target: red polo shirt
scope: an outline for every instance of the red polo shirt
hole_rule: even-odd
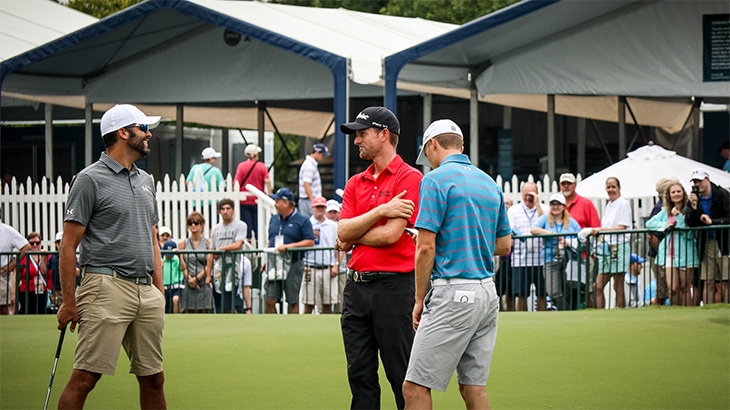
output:
[[[572,218],[576,220],[581,228],[591,227],[592,228],[601,226],[601,222],[596,209],[592,202],[588,199],[581,196],[576,193],[574,198],[570,205],[566,208]]]
[[[381,204],[386,203],[403,191],[407,191],[404,198],[412,200],[417,206],[407,224],[408,227],[413,227],[417,217],[420,182],[423,176],[420,171],[405,163],[400,156],[398,154],[378,177],[376,181],[373,177],[374,164],[364,171],[350,178],[345,187],[340,218],[345,219],[356,217],[367,212]],[[391,245],[382,247],[373,247],[357,244],[353,250],[351,259],[348,265],[350,269],[362,272],[376,271],[399,272],[410,272],[414,270],[415,262],[415,245],[411,237],[405,231],[398,241]],[[378,222],[373,226],[379,226],[387,223],[387,217]]]

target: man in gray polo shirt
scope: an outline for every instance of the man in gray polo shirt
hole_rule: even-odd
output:
[[[101,117],[101,131],[106,151],[97,162],[87,167],[74,177],[68,196],[60,255],[60,273],[63,296],[63,302],[57,314],[60,330],[69,324],[72,332],[80,324],[73,372],[59,399],[58,409],[82,408],[87,397],[103,374],[114,374],[121,345],[130,359],[130,372],[136,375],[139,383],[141,408],[166,409],[162,363],[162,335],[164,324],[164,298],[160,251],[157,241],[158,218],[153,180],[149,174],[137,168],[134,162],[149,153],[148,141],[152,135],[149,130],[159,123],[160,116],[147,116],[133,105],[115,105]],[[83,279],[80,287],[76,290],[76,250],[79,245]]]

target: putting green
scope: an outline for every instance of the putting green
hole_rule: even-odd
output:
[[[701,308],[654,308],[596,311],[520,313],[508,312],[500,314],[499,334],[488,386],[492,406],[496,408],[525,409],[577,408],[649,409],[730,408],[730,305],[715,305]],[[349,391],[338,316],[332,315],[306,316],[272,315],[167,315],[164,339],[166,390],[168,407],[182,409],[232,409],[236,408],[273,409],[341,409],[349,407]],[[59,335],[54,316],[0,317],[0,409],[41,408],[44,401]],[[110,409],[138,408],[136,379],[128,373],[128,361],[122,351],[115,377],[103,377],[87,401],[87,408]],[[71,371],[76,334],[67,332],[49,406],[54,408]],[[445,393],[434,392],[434,407],[441,409],[464,408],[454,379]],[[395,408],[388,384],[383,384],[382,408]]]

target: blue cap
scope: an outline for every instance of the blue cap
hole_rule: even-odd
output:
[[[162,250],[170,250],[175,249],[177,248],[177,244],[172,240],[167,240],[163,245]]]
[[[632,253],[630,257],[630,263],[637,263],[643,264],[645,261],[645,259],[640,257],[635,253]]]
[[[328,148],[325,144],[319,143],[317,143],[313,145],[313,152],[318,152],[323,154],[326,156],[330,156],[330,153]]]
[[[281,188],[275,193],[271,195],[271,198],[275,200],[282,199],[288,200],[290,202],[295,202],[294,195],[291,190],[285,187],[284,187],[282,188]]]

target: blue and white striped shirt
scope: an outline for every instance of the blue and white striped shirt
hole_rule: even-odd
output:
[[[462,154],[455,154],[447,157],[438,168],[425,175],[420,186],[420,207],[415,227],[436,233],[436,253],[431,278],[451,278],[484,279],[494,275],[494,249],[496,238],[506,236],[511,232],[504,203],[502,191],[491,177],[473,165],[467,156]]]

